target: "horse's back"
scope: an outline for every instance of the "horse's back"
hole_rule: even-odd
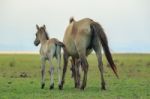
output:
[[[87,18],[77,21],[75,21],[69,24],[69,25],[66,30],[64,38],[64,43],[66,46],[68,53],[72,55],[76,55],[78,54],[78,50],[82,49],[83,50],[85,49],[86,51],[86,47],[89,45],[91,37],[91,30],[90,25],[93,21],[91,19]]]

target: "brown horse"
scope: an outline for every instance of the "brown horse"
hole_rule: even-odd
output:
[[[102,88],[103,89],[105,90],[105,83],[103,75],[103,70],[102,57],[101,48],[103,47],[105,54],[106,57],[113,71],[118,78],[117,69],[112,58],[112,56],[110,52],[106,35],[103,29],[100,24],[88,18],[85,18],[81,20],[77,21],[75,21],[72,17],[70,20],[70,23],[67,28],[64,36],[63,43],[65,44],[64,53],[64,64],[62,77],[61,86],[58,88],[62,89],[63,87],[65,75],[67,67],[68,61],[69,56],[71,56],[75,63],[75,67],[77,67],[76,60],[80,60],[81,62],[81,66],[84,72],[82,84],[80,87],[83,91],[86,86],[87,77],[88,67],[88,63],[86,57],[88,55],[94,50],[96,54],[98,61],[98,65],[101,77],[102,84],[101,82]],[[76,75],[75,80],[77,85],[79,85],[78,78]],[[77,71],[76,69],[75,71]]]
[[[60,78],[61,74],[60,76],[61,69],[60,65],[61,59],[61,47],[64,47],[64,44],[55,38],[53,38],[49,39],[48,34],[47,34],[45,25],[44,25],[41,27],[40,28],[37,24],[36,26],[37,30],[36,34],[36,38],[34,42],[35,46],[37,46],[41,43],[40,51],[41,61],[41,71],[42,77],[41,88],[43,89],[45,85],[45,64],[46,60],[48,60],[50,65],[49,74],[50,72],[50,89],[53,89],[54,87],[53,72],[54,74],[54,67],[52,63],[52,59],[54,56],[57,60],[58,66],[58,77],[59,85],[61,84],[60,81],[61,79]]]

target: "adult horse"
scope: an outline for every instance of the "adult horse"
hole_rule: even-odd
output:
[[[61,47],[64,47],[64,44],[55,38],[52,38],[50,39],[46,31],[46,26],[44,25],[41,27],[40,28],[37,24],[36,26],[37,30],[36,34],[36,38],[34,42],[35,46],[37,46],[41,43],[40,51],[41,61],[41,71],[42,77],[41,88],[43,89],[45,85],[45,64],[46,60],[48,60],[50,65],[49,74],[50,72],[50,81],[51,79],[50,85],[50,89],[53,89],[54,87],[53,72],[54,74],[54,65],[52,63],[52,59],[54,56],[57,60],[58,66],[58,76],[59,86],[60,84],[60,79],[61,81],[60,77],[61,67],[60,68],[61,54]]]
[[[76,60],[80,60],[81,62],[81,66],[84,72],[82,84],[80,87],[83,91],[86,86],[87,78],[88,67],[88,63],[86,57],[88,55],[94,50],[96,54],[98,61],[98,67],[100,72],[101,78],[101,85],[103,90],[105,90],[105,83],[103,75],[103,70],[102,57],[101,48],[103,47],[105,55],[113,71],[118,78],[117,69],[112,58],[112,56],[110,52],[106,35],[103,29],[100,24],[88,18],[85,18],[78,21],[75,21],[72,17],[70,20],[70,23],[67,28],[64,35],[63,43],[65,44],[64,53],[64,64],[62,77],[61,84],[59,87],[61,89],[63,88],[64,80],[67,67],[68,61],[69,56],[71,56],[75,63],[75,67],[77,67]],[[79,85],[78,77],[76,75],[76,84]],[[77,71],[76,68],[75,70]]]

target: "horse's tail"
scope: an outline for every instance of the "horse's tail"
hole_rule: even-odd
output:
[[[96,34],[99,38],[104,50],[105,55],[111,67],[117,78],[119,77],[117,73],[117,69],[115,64],[114,63],[113,58],[112,60],[112,56],[109,49],[107,38],[105,33],[103,29],[100,24],[99,24],[95,22],[94,21],[91,25],[91,29],[92,29],[95,34],[96,32]]]

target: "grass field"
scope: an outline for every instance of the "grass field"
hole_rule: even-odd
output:
[[[100,78],[99,71],[97,65],[97,60],[94,54],[88,57],[89,67],[87,86],[84,91],[79,90],[74,88],[74,83],[72,77],[71,79],[70,70],[70,66],[69,64],[68,69],[66,74],[66,78],[64,86],[64,89],[60,91],[57,84],[58,83],[57,76],[56,68],[55,67],[54,79],[55,83],[55,87],[54,90],[49,90],[49,76],[50,78],[48,71],[49,66],[47,63],[46,70],[46,84],[45,89],[40,89],[41,74],[40,71],[40,60],[39,55],[33,55],[21,54],[17,55],[13,54],[9,55],[4,54],[0,54],[0,99],[150,99],[150,54],[114,54],[113,56],[116,64],[118,68],[119,76],[120,74],[120,79],[117,79],[114,75],[110,67],[107,65],[105,57],[103,60],[104,60],[104,75],[106,83],[106,85],[107,90],[103,91],[99,88],[101,87],[100,82]]]

